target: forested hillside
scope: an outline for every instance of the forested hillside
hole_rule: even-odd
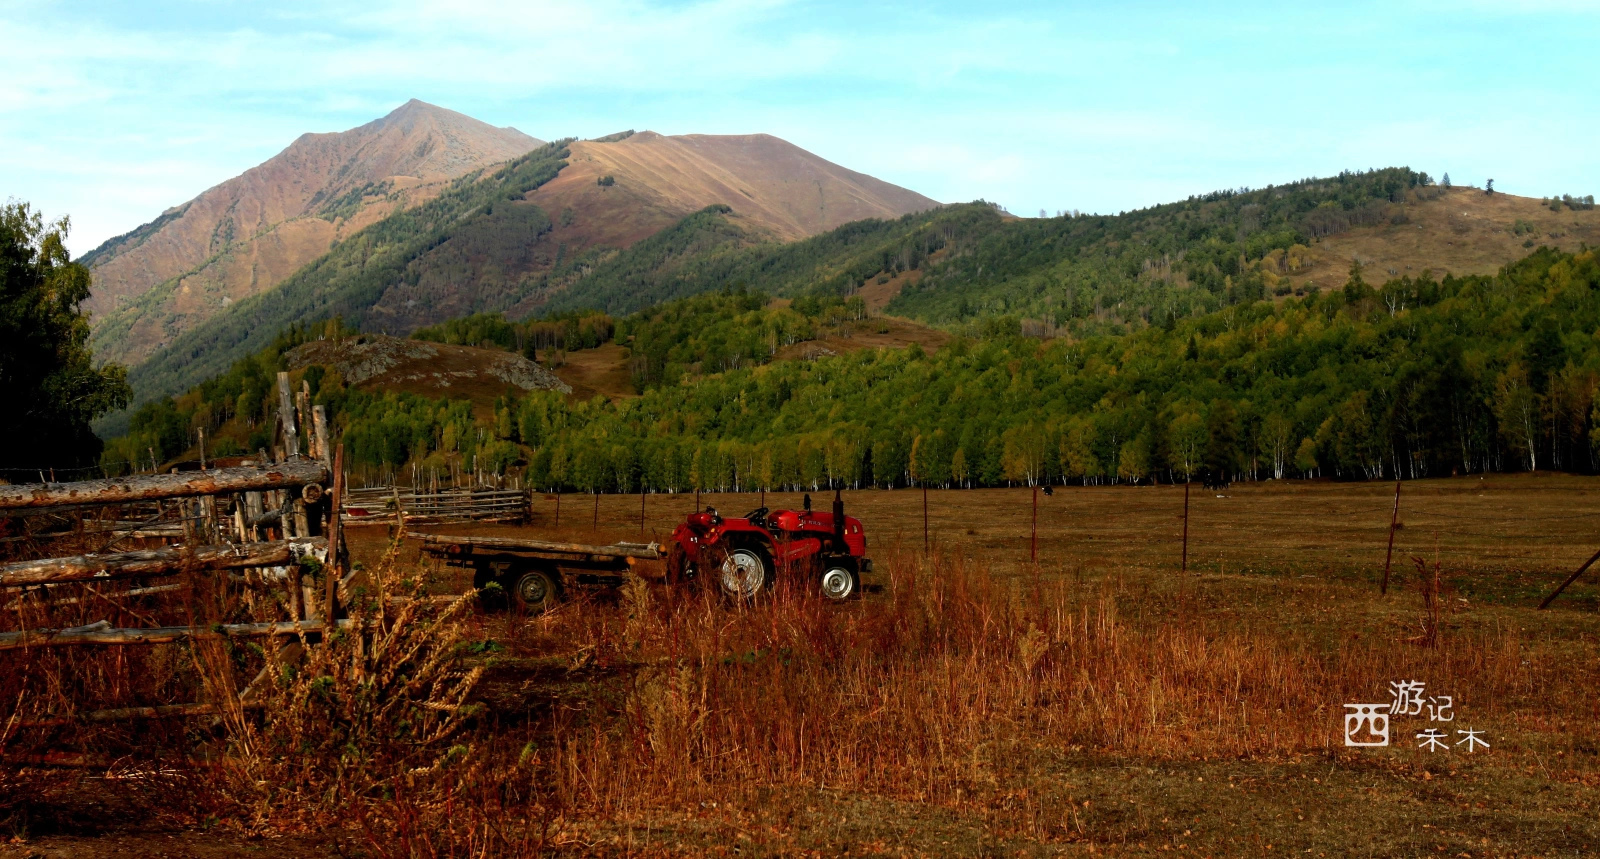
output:
[[[1133,334],[1260,302],[1307,301],[1344,283],[1327,248],[1348,246],[1359,260],[1375,242],[1412,261],[1370,271],[1368,279],[1422,278],[1431,258],[1485,272],[1485,258],[1508,258],[1545,240],[1573,245],[1596,226],[1590,210],[1433,185],[1428,175],[1398,167],[1249,191],[1225,191],[1115,216],[1069,214],[1054,218],[1015,219],[984,203],[949,206],[892,219],[859,221],[801,241],[777,244],[749,231],[735,210],[713,205],[621,250],[601,247],[570,255],[558,238],[567,212],[554,217],[519,197],[560,171],[566,151],[559,142],[531,154],[483,181],[464,180],[436,201],[362,232],[290,280],[283,289],[203,327],[130,375],[137,395],[176,391],[265,346],[288,322],[341,318],[361,330],[387,330],[394,317],[375,301],[401,284],[437,283],[411,302],[414,314],[446,315],[447,307],[425,306],[434,293],[464,312],[484,309],[472,295],[522,295],[556,349],[565,349],[564,325],[598,311],[613,320],[704,292],[742,291],[841,306],[854,300],[856,318],[877,308],[980,339],[1010,330],[1031,336],[1084,338]],[[764,310],[757,326],[676,354],[660,341],[638,340],[629,370],[636,388],[668,385],[699,372],[747,366],[779,356],[773,345],[805,338]],[[1525,209],[1546,213],[1502,224],[1496,219]],[[516,277],[523,265],[535,265],[539,273]]]
[[[971,247],[940,262],[890,304],[890,310],[933,321],[1011,314],[1069,326],[1090,322],[1098,330],[1112,330],[1194,314],[1278,294],[1281,280],[1305,263],[1310,243],[1356,226],[1404,217],[1404,205],[1430,193],[1427,174],[1396,168],[1310,180],[1256,190],[1222,191],[1116,216],[1076,215],[1015,221],[982,237]]]
[[[731,219],[728,207],[710,207],[619,254],[597,254],[593,261],[581,261],[582,275],[553,293],[545,306],[550,312],[591,307],[615,314],[629,313],[673,299],[729,287],[741,287],[780,296],[812,294],[846,297],[880,273],[919,269],[939,251],[963,247],[1002,227],[1002,217],[992,206],[978,203],[944,207],[891,220],[872,219],[855,222],[807,239],[789,243],[755,242]]]
[[[416,331],[412,339],[436,343],[511,351],[559,365],[568,353],[599,347],[619,339],[631,345],[630,376],[637,391],[676,384],[686,376],[763,365],[776,359],[780,349],[825,333],[840,333],[862,314],[859,300],[803,298],[789,308],[765,295],[739,290],[702,295],[667,303],[618,320],[596,311],[568,312],[514,324],[497,313],[477,314]],[[279,370],[293,370],[297,382],[304,378],[322,404],[333,406],[335,415],[350,409],[345,381],[336,366],[299,367],[291,358],[296,348],[312,340],[363,339],[358,332],[331,322],[314,328],[292,325],[260,352],[235,362],[228,371],[178,396],[150,401],[131,414],[129,431],[112,440],[103,462],[115,472],[154,458],[161,462],[198,453],[196,430],[204,430],[212,456],[225,456],[257,450],[271,444],[275,375]],[[467,422],[485,407],[481,399],[462,403]],[[354,403],[367,402],[358,391]],[[370,392],[382,384],[365,383]],[[465,390],[455,399],[470,399]]]
[[[944,207],[891,220],[865,219],[795,243],[776,243],[748,230],[727,206],[712,206],[622,250],[601,247],[569,254],[564,243],[544,241],[570,213],[551,214],[521,198],[558,174],[570,153],[560,141],[518,159],[483,182],[469,175],[431,203],[388,219],[353,237],[270,293],[240,304],[180,339],[130,374],[137,396],[175,392],[261,348],[286,324],[340,317],[357,328],[405,333],[415,326],[406,320],[529,305],[546,314],[594,308],[618,316],[673,299],[733,287],[783,296],[851,297],[895,277],[905,285],[888,310],[925,321],[949,323],[1006,316],[1028,319],[1048,332],[1120,332],[1291,291],[1285,278],[1307,262],[1310,242],[1354,225],[1404,217],[1407,204],[1434,193],[1428,176],[1399,167],[1246,192],[1223,192],[1117,216],[1070,215],[1033,221],[1007,218],[986,203]],[[404,318],[379,299],[397,289],[411,295]]]
[[[960,338],[931,356],[918,349],[872,352],[743,368],[653,388],[635,400],[577,402],[545,392],[497,404],[493,420],[475,432],[469,412],[418,398],[376,393],[332,399],[357,463],[373,466],[474,456],[494,468],[524,468],[535,485],[584,489],[668,489],[816,485],[833,479],[855,485],[990,485],[1010,482],[1180,480],[1204,471],[1221,478],[1323,475],[1356,479],[1526,469],[1596,470],[1595,394],[1600,384],[1600,261],[1592,250],[1576,255],[1541,249],[1493,276],[1398,278],[1374,288],[1357,269],[1340,289],[1273,303],[1263,301],[1154,325],[1130,334],[1040,340],[995,326],[987,337]],[[707,305],[707,321],[729,309]]]
[[[1426,174],[1396,167],[1249,191],[1223,191],[1120,215],[1073,215],[1036,219],[1005,218],[996,208],[980,203],[946,207],[893,220],[864,220],[799,242],[751,244],[720,206],[705,210],[627,251],[585,264],[583,276],[552,296],[546,306],[555,311],[589,306],[619,315],[675,298],[732,285],[777,295],[853,296],[875,282],[914,272],[887,310],[924,321],[948,323],[1003,316],[1025,318],[1081,333],[1123,331],[1294,291],[1287,278],[1310,262],[1310,244],[1354,227],[1405,218],[1407,205],[1439,194]]]

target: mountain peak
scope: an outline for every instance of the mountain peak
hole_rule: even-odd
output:
[[[488,134],[504,137],[508,135],[513,139],[521,138],[533,142],[529,149],[535,148],[544,142],[528,136],[513,127],[496,127],[464,114],[417,99],[412,98],[379,119],[346,133],[350,134],[368,129],[377,130],[398,129],[409,134],[421,126],[439,129],[463,130],[469,133]]]
[[[432,199],[448,182],[468,173],[515,158],[544,144],[513,128],[501,128],[413,98],[378,119],[342,132],[303,134],[275,157],[209,190],[149,224],[111,240],[84,257],[95,275],[89,306],[98,329],[125,331],[112,342],[101,341],[100,354],[115,360],[136,362],[153,348],[232,303],[274,285],[295,270],[323,254],[339,239],[394,213]],[[171,279],[173,290],[155,289]]]

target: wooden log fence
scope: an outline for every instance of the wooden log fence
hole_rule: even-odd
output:
[[[281,566],[295,561],[300,557],[327,546],[324,538],[295,538],[290,540],[192,547],[182,546],[99,555],[86,555],[23,561],[0,565],[0,587],[16,587],[79,581],[170,575],[188,569],[232,569]]]
[[[531,497],[527,491],[486,489],[454,490],[426,493],[389,487],[346,489],[342,501],[342,516],[346,524],[392,524],[397,505],[406,523],[493,522],[525,522],[531,517]]]
[[[328,482],[330,468],[317,460],[298,460],[263,466],[249,466],[161,475],[144,475],[68,483],[53,483],[0,486],[0,511],[16,511],[57,507],[113,504],[270,490]]]
[[[328,629],[323,620],[312,620],[217,625],[212,627],[190,627],[114,628],[103,622],[86,626],[61,629],[39,629],[0,633],[0,650],[42,647],[88,645],[110,645],[117,646],[222,640],[234,638],[319,634]],[[352,629],[358,621],[343,619],[333,622],[338,629]]]
[[[0,633],[0,650],[86,646],[159,645],[268,636],[318,636],[330,630],[356,627],[357,621],[335,619],[354,573],[344,575],[339,536],[343,508],[342,449],[330,444],[326,409],[312,405],[309,385],[292,392],[287,374],[278,374],[278,411],[271,457],[262,449],[256,464],[207,469],[204,433],[199,434],[201,470],[63,483],[41,474],[41,483],[0,487],[0,517],[46,517],[44,527],[54,529],[64,513],[68,530],[20,535],[22,541],[93,535],[99,552],[0,564],[0,590],[21,594],[6,601],[21,622],[32,593],[42,589],[67,588],[59,604],[103,600],[119,608],[118,598],[182,588],[173,584],[128,588],[119,593],[104,593],[89,584],[111,580],[167,577],[200,569],[255,588],[274,579],[286,589],[289,620],[197,626],[156,626],[115,629],[108,620],[80,627],[17,629]],[[227,704],[203,703],[111,708],[23,723],[29,725],[212,714],[229,705],[255,706],[243,699]],[[327,562],[323,592],[303,585],[299,561],[309,554]],[[118,552],[107,551],[126,538],[181,538],[181,544]],[[492,515],[510,506],[503,497],[483,499]],[[275,568],[287,575],[256,577]],[[450,508],[461,504],[435,503],[433,508]]]

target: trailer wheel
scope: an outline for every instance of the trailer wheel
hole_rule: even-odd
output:
[[[823,574],[821,578],[821,590],[824,596],[832,600],[845,600],[855,596],[859,589],[859,579],[853,571],[841,566],[830,566]]]
[[[559,601],[561,592],[559,582],[546,570],[535,568],[520,572],[510,590],[512,598],[518,607],[532,614],[539,614],[551,608]]]
[[[765,552],[756,547],[736,546],[729,551],[719,570],[718,581],[725,596],[736,601],[749,601],[767,589],[770,582],[771,564]]]

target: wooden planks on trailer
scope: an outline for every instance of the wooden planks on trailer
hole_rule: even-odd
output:
[[[425,551],[450,553],[451,547],[468,550],[482,549],[537,554],[572,555],[608,558],[628,558],[646,560],[659,560],[666,556],[658,544],[619,543],[601,546],[515,538],[440,535],[421,533],[414,533],[408,536],[422,540]]]

